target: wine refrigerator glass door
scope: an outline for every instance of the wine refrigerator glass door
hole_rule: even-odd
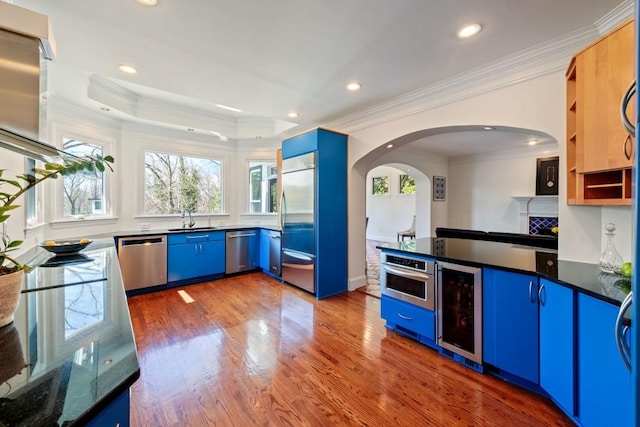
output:
[[[477,363],[482,363],[482,292],[481,269],[478,268],[438,262],[438,343],[441,347],[463,356]]]

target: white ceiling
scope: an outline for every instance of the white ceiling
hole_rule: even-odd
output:
[[[193,128],[198,132],[214,131],[234,139],[278,136],[296,133],[418,89],[574,31],[588,27],[620,4],[622,0],[310,0],[158,0],[158,4],[149,8],[131,0],[92,1],[80,0],[13,0],[14,4],[49,15],[57,46],[57,57],[49,66],[49,95],[98,110],[100,106],[110,106],[109,113],[123,120],[142,121],[170,127]],[[458,40],[455,32],[465,23],[480,22],[485,29],[473,39]],[[135,65],[140,72],[126,76],[116,67],[123,63]],[[361,81],[362,89],[354,94],[344,89],[347,81]],[[231,113],[214,105],[223,104],[242,109],[244,113]],[[291,110],[299,113],[297,120],[286,117]]]

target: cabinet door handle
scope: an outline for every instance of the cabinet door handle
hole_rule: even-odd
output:
[[[631,142],[631,136],[629,135],[627,135],[623,143],[623,151],[624,155],[627,160],[631,160],[631,158],[633,154],[633,146],[631,146],[631,151],[630,149],[628,153],[627,147],[629,146],[628,142]]]
[[[533,281],[530,281],[529,286],[529,298],[531,303],[535,302],[534,301],[533,292]]]
[[[634,124],[629,119],[626,111],[631,99],[636,93],[636,81],[634,80],[630,85],[627,90],[623,97],[621,104],[620,110],[621,118],[623,124],[625,128],[630,135],[635,135],[636,130]],[[625,153],[626,156],[626,150]]]
[[[408,316],[403,315],[399,313],[397,313],[398,317],[399,317],[405,320],[409,320],[409,321],[413,320],[413,318]]]
[[[542,297],[542,293],[544,289],[545,285],[544,284],[540,286],[538,290],[538,299],[541,305],[544,306],[545,304],[545,302],[543,298]]]

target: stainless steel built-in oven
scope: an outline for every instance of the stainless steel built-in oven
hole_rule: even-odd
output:
[[[389,296],[431,310],[435,310],[435,261],[383,253],[381,257],[381,269],[380,274],[381,294]]]
[[[451,351],[479,364],[482,364],[482,270],[479,268],[453,264],[444,262],[438,262],[438,280],[437,339],[438,345],[444,349]]]

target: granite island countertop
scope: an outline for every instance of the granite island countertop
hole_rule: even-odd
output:
[[[25,277],[25,285],[14,322],[0,330],[0,397],[0,424],[37,426],[52,425],[83,425],[129,388],[139,377],[140,371],[127,303],[113,239],[96,239],[77,257],[55,257],[41,248],[34,248],[19,258],[33,268]],[[65,259],[67,264],[51,265]]]
[[[507,243],[465,239],[431,237],[399,242],[386,243],[378,245],[379,249],[399,251],[404,253],[432,257],[437,260],[474,266],[496,268],[526,274],[533,274],[565,285],[578,291],[619,306],[630,291],[630,281],[622,276],[601,272],[597,264],[557,260],[557,250],[517,245]]]

